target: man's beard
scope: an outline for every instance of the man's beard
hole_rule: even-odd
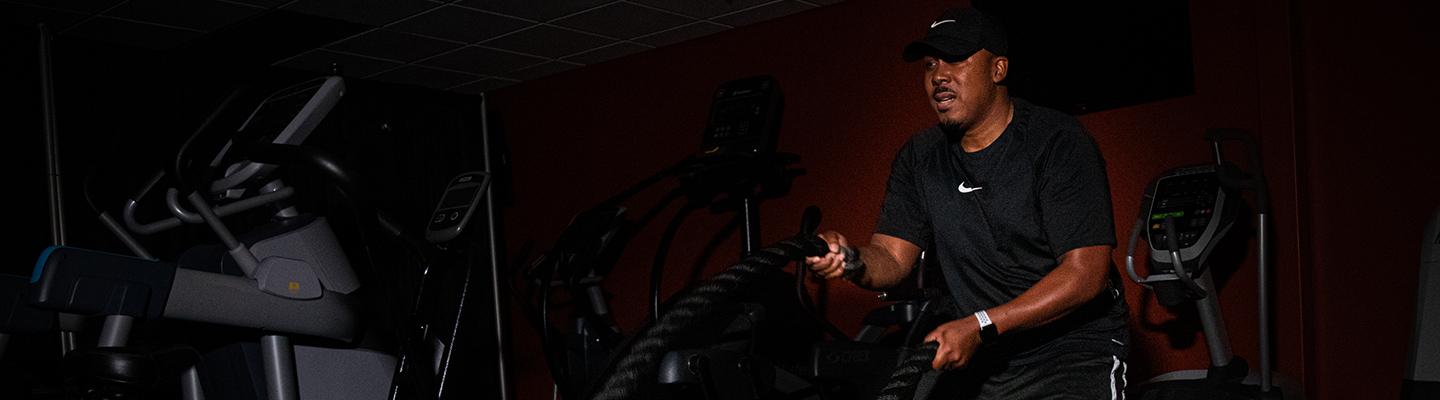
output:
[[[963,136],[966,129],[962,122],[954,119],[948,119],[943,115],[939,115],[939,127],[948,134],[947,135],[952,135],[957,138]],[[942,86],[936,86],[932,92],[932,98],[937,97],[943,93],[954,93],[952,89]],[[952,107],[958,107],[960,104],[956,104]]]
[[[957,142],[964,138],[967,128],[957,121],[946,121],[942,120],[937,125],[945,135],[948,141]]]

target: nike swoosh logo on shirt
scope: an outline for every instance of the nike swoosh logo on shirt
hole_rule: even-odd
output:
[[[971,188],[967,187],[966,186],[964,182],[962,182],[958,187],[959,192],[962,193],[970,193],[977,190],[983,189],[983,187],[975,187]]]

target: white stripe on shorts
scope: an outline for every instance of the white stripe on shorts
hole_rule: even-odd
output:
[[[1120,360],[1116,357],[1112,355],[1112,370],[1110,376],[1111,400],[1122,400],[1126,397],[1124,392],[1126,384],[1125,372],[1127,367],[1126,363]],[[1117,387],[1116,380],[1117,375],[1120,378],[1119,384]]]

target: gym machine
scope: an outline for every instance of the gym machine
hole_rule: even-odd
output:
[[[297,192],[277,177],[280,166],[306,165],[328,175],[354,199],[359,197],[348,175],[331,156],[295,146],[303,142],[344,94],[344,79],[334,76],[307,81],[276,92],[262,101],[218,151],[201,153],[197,142],[240,93],[232,93],[183,146],[170,173],[174,186],[165,191],[168,218],[143,223],[137,215],[138,204],[161,182],[166,173],[157,174],[126,204],[122,226],[102,211],[99,218],[136,256],[126,256],[70,247],[51,247],[42,254],[30,283],[29,302],[36,307],[65,313],[106,316],[99,348],[78,350],[66,356],[67,373],[77,378],[85,396],[108,397],[149,394],[157,380],[179,369],[189,369],[181,380],[184,398],[204,398],[203,386],[224,388],[210,391],[209,398],[383,398],[393,372],[394,355],[352,346],[361,333],[359,282],[326,218],[303,213],[287,200]],[[126,346],[133,321],[163,318],[240,328],[237,332],[253,332],[258,344],[241,342],[239,360],[208,363],[186,346]],[[223,248],[196,247],[175,262],[160,261],[144,250],[134,236],[160,233],[188,224],[205,224],[221,241]],[[238,233],[220,218],[268,206],[271,221],[249,232]],[[245,356],[248,349],[258,348],[259,357]]]
[[[667,225],[650,269],[649,308],[651,319],[657,318],[663,307],[660,290],[669,243],[690,213],[707,208],[716,213],[736,212],[743,227],[742,256],[759,248],[759,201],[782,196],[789,191],[790,182],[804,171],[787,168],[798,157],[774,152],[784,99],[777,81],[764,75],[728,82],[717,89],[700,151],[618,193],[598,205],[576,215],[552,247],[532,263],[526,274],[532,288],[527,296],[533,323],[542,334],[547,362],[556,383],[556,392],[564,398],[579,398],[625,338],[611,317],[601,284],[635,230],[649,222],[676,200],[686,201]],[[623,204],[638,193],[673,178],[680,183],[657,204],[631,221]],[[563,329],[550,321],[551,297],[554,288],[563,288],[574,303],[571,329]]]
[[[759,245],[758,200],[782,196],[801,171],[784,168],[797,157],[773,152],[783,102],[777,82],[769,77],[755,77],[724,83],[716,92],[699,152],[573,218],[552,249],[534,262],[527,274],[532,282],[532,322],[543,335],[547,361],[561,398],[710,398],[714,399],[789,398],[862,398],[877,392],[903,352],[889,328],[900,326],[906,343],[916,338],[917,322],[948,307],[943,295],[934,289],[888,292],[883,299],[896,302],[867,314],[864,328],[852,339],[814,312],[804,283],[808,276],[801,266],[788,279],[776,272],[804,252],[793,247],[813,245],[819,209],[808,209],[801,235],[761,251]],[[662,303],[659,288],[670,241],[689,212],[707,207],[716,212],[738,211],[737,222],[743,228],[742,263]],[[614,324],[600,284],[637,226],[650,220],[671,201],[688,199],[663,232],[650,272],[649,326],[628,340]],[[642,190],[673,176],[681,183],[655,207],[641,215],[638,224],[627,220],[622,202]],[[573,333],[563,334],[549,316],[551,288],[565,288],[575,308]],[[744,288],[728,286],[724,294],[710,283],[735,278],[739,270],[747,271]],[[700,316],[691,308],[699,298],[711,298]],[[817,342],[823,332],[833,340]],[[794,297],[776,296],[793,289]]]
[[[1139,214],[1133,224],[1126,252],[1126,272],[1133,281],[1155,292],[1159,303],[1167,307],[1176,307],[1188,302],[1194,305],[1201,323],[1210,360],[1210,369],[1201,371],[1175,371],[1154,378],[1138,386],[1143,399],[1228,399],[1281,398],[1280,390],[1272,380],[1269,301],[1269,195],[1257,144],[1246,132],[1230,129],[1211,129],[1204,135],[1214,151],[1215,163],[1177,168],[1164,173],[1151,182],[1144,193]],[[1219,305],[1211,256],[1242,219],[1243,201],[1239,194],[1246,190],[1254,191],[1256,200],[1254,211],[1258,252],[1259,358],[1258,383],[1244,384],[1249,369],[1245,361],[1233,355]],[[1240,141],[1249,151],[1249,173],[1224,160],[1221,150],[1224,141]],[[1142,240],[1148,243],[1151,264],[1150,273],[1142,276],[1136,269],[1134,257],[1137,244]]]
[[[495,357],[487,357],[483,345],[470,338],[485,336],[488,321],[482,319],[486,311],[479,308],[489,300],[482,295],[487,289],[480,284],[484,281],[475,265],[487,265],[488,245],[480,240],[486,235],[471,227],[487,216],[482,209],[489,187],[489,174],[480,170],[461,174],[451,179],[427,224],[423,236],[426,247],[415,246],[423,267],[416,271],[418,283],[408,314],[403,320],[400,352],[388,398],[392,400],[411,399],[447,399],[496,394],[504,374],[487,373]]]
[[[1406,400],[1415,400],[1440,398],[1440,209],[1436,209],[1432,214],[1424,230],[1416,302],[1415,325],[1406,373],[1402,387],[1402,398]]]

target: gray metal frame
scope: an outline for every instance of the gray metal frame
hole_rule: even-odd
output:
[[[103,213],[101,222],[138,255],[153,259],[129,232],[150,235],[188,224],[206,224],[245,273],[244,277],[177,268],[162,315],[166,318],[257,329],[272,333],[259,338],[268,397],[273,400],[297,400],[301,392],[295,352],[288,335],[304,335],[352,342],[358,334],[360,300],[351,295],[360,285],[328,224],[322,217],[301,228],[246,246],[220,218],[268,205],[293,196],[295,190],[274,179],[251,196],[227,189],[272,172],[276,166],[242,161],[231,167],[226,177],[212,183],[210,189],[224,192],[235,201],[213,208],[201,192],[190,193],[182,200],[177,189],[167,189],[166,202],[172,217],[144,223],[134,218],[139,199],[159,180],[153,178],[142,193],[125,203],[122,225]],[[296,144],[304,140],[344,93],[344,81],[338,77],[328,77],[273,143]],[[101,336],[101,346],[125,346],[134,318],[108,315]],[[204,399],[198,372],[192,366],[181,378],[181,395],[187,399]],[[384,397],[384,393],[347,392],[343,382],[315,387],[332,399],[331,392],[344,398]],[[257,274],[293,288],[302,283],[312,295],[302,299],[277,289],[265,290],[265,284],[256,280]],[[377,353],[365,356],[370,366],[377,366],[388,374],[394,367],[383,362],[387,355]],[[229,142],[212,163],[218,163],[232,146]],[[288,208],[276,215],[294,216],[294,210]],[[293,86],[289,93],[276,94],[272,98],[299,93]]]
[[[1179,280],[1189,286],[1203,290],[1204,296],[1194,301],[1204,332],[1212,366],[1219,367],[1227,366],[1233,358],[1228,333],[1221,315],[1212,275],[1208,269],[1192,279],[1186,273],[1182,260],[1196,260],[1203,265],[1212,249],[1197,246],[1177,252],[1168,250],[1168,246],[1156,243],[1149,243],[1152,261],[1172,264],[1175,273],[1140,276],[1135,270],[1134,253],[1141,232],[1149,228],[1147,218],[1153,211],[1153,200],[1147,197],[1144,212],[1138,216],[1132,228],[1126,251],[1125,266],[1126,272],[1133,281],[1147,288],[1154,289],[1153,285],[1157,282]],[[1263,210],[1256,212],[1258,256],[1257,278],[1260,391],[1269,393],[1273,384],[1270,329],[1269,271],[1270,267],[1269,216]],[[1220,225],[1222,219],[1217,217],[1209,221],[1206,232],[1197,242],[1209,241],[1225,235],[1231,227]],[[1217,175],[1223,172],[1224,164],[1219,141],[1212,140]],[[1188,379],[1192,371],[1176,371],[1156,377],[1153,381]],[[1217,195],[1216,210],[1223,209],[1227,197],[1222,189]],[[1188,168],[1171,171],[1178,174],[1194,170]],[[1156,188],[1166,177],[1156,182]],[[1260,164],[1251,168],[1263,168]]]
[[[507,341],[508,325],[504,317],[508,311],[503,306],[501,268],[496,222],[496,207],[494,198],[494,185],[486,185],[485,193],[488,239],[493,299],[496,333],[497,365],[499,400],[507,400],[512,398],[513,389],[509,381]],[[488,98],[482,92],[481,101],[482,138],[484,147],[484,170],[492,176],[494,171],[491,153],[491,145],[488,114]]]
[[[297,115],[277,136],[272,143],[279,144],[298,144],[304,141],[326,116],[344,94],[345,86],[344,79],[335,75],[324,79],[318,90],[308,101]],[[213,182],[210,189],[213,193],[234,187],[257,176],[267,174],[276,167],[273,165],[243,161],[235,166],[226,176]],[[262,101],[262,106],[257,108],[240,128],[242,130],[246,129],[256,115],[273,99],[295,94],[287,91],[282,91]],[[225,167],[218,165],[234,143],[227,143],[211,162],[212,167]],[[303,83],[297,87],[306,85]]]
[[[1436,209],[1424,229],[1416,304],[1414,334],[1412,338],[1406,371],[1405,378],[1411,381],[1440,385],[1440,209]]]

